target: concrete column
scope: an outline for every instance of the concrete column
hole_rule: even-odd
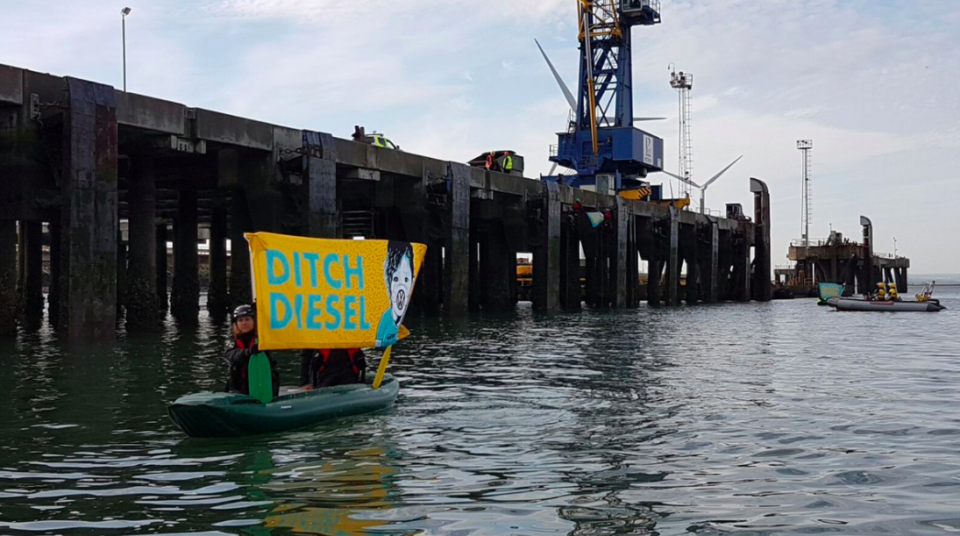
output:
[[[428,247],[421,269],[418,275],[412,305],[429,314],[435,314],[441,311],[443,291],[443,274],[442,243],[431,243]]]
[[[615,223],[614,231],[616,235],[616,249],[611,258],[613,299],[611,300],[615,308],[626,308],[628,303],[628,286],[627,282],[628,272],[628,252],[632,251],[628,246],[630,242],[630,233],[629,228],[631,220],[626,204],[626,200],[619,196],[615,196]],[[633,250],[634,257],[637,254]]]
[[[751,248],[748,238],[744,236],[742,248],[739,252],[742,257],[738,261],[742,266],[740,273],[740,277],[739,286],[740,284],[739,294],[741,302],[749,302],[751,299]]]
[[[227,256],[226,245],[228,230],[228,212],[227,200],[222,191],[218,190],[215,194],[210,231],[209,272],[209,284],[207,300],[207,308],[213,318],[222,318],[229,310],[229,302],[227,272]]]
[[[167,226],[167,222],[163,222],[156,225],[155,230],[155,256],[157,268],[156,271],[156,293],[158,300],[158,312],[161,319],[164,317],[169,305],[168,286],[167,282],[168,262],[168,256],[167,243],[168,239]]]
[[[902,283],[900,286],[900,292],[905,293],[909,292],[908,268],[905,267],[901,269],[901,277]]]
[[[751,190],[754,194],[755,213],[754,224],[755,234],[754,238],[755,264],[754,296],[759,301],[764,302],[772,300],[771,272],[772,267],[771,227],[770,206],[770,196],[766,183],[752,177],[750,181]]]
[[[249,245],[244,237],[244,233],[252,229],[249,218],[248,210],[244,190],[235,187],[231,194],[231,205],[232,215],[230,221],[230,235],[231,247],[229,293],[231,307],[250,303],[252,299]]]
[[[647,302],[649,306],[658,307],[661,305],[661,291],[660,293],[663,266],[662,257],[662,251],[668,247],[668,244],[663,244],[664,240],[659,232],[659,228],[662,224],[652,219],[649,227],[652,232],[652,242],[649,247],[649,252],[645,260],[648,262],[647,277]]]
[[[32,331],[39,329],[42,324],[43,310],[42,278],[43,274],[42,263],[42,222],[20,221],[21,243],[24,255],[23,260],[24,271],[19,291],[21,307],[20,316],[20,324],[25,330]]]
[[[444,284],[444,312],[449,317],[465,316],[468,312],[469,291],[470,201],[470,167],[464,164],[448,162],[449,197],[447,206],[450,216],[450,225],[446,232],[446,237],[444,267],[445,271]]]
[[[683,249],[685,251],[684,258],[687,269],[686,285],[684,291],[684,299],[688,305],[694,305],[698,303],[700,299],[700,273],[698,259],[698,241],[696,224],[688,226],[687,230],[682,233],[685,243]]]
[[[337,198],[336,154],[333,137],[329,134],[303,130],[302,134],[303,150],[303,189],[306,202],[305,220],[305,231],[308,236],[322,238],[338,238],[342,236],[342,229]]]
[[[707,233],[709,238],[708,243],[707,250],[704,255],[704,270],[701,274],[702,285],[703,289],[703,298],[706,303],[716,303],[719,299],[719,227],[716,222],[712,222],[709,226]]]
[[[561,224],[560,247],[560,302],[565,311],[580,311],[582,302],[582,291],[580,279],[580,248],[576,220],[577,215],[569,214],[562,217]]]
[[[470,230],[469,265],[469,312],[478,312],[481,308],[481,303],[482,299],[481,294],[484,287],[481,276],[480,256],[481,240],[480,236],[481,232],[478,225],[473,224]]]
[[[15,337],[17,332],[17,312],[16,308],[17,276],[17,239],[16,222],[12,220],[0,220],[0,337]]]
[[[156,331],[160,329],[161,314],[157,289],[157,278],[158,264],[166,261],[165,254],[158,260],[157,253],[155,160],[152,156],[134,156],[132,163],[132,176],[129,181],[129,254],[126,298],[126,311],[127,329],[134,331]]]
[[[123,316],[123,308],[126,302],[127,284],[127,245],[122,239],[122,232],[118,230],[117,239],[117,298],[116,307],[118,316]]]
[[[561,281],[565,278],[561,275],[562,265],[562,222],[561,205],[559,197],[559,187],[556,183],[543,182],[544,189],[543,206],[541,210],[541,217],[540,228],[542,234],[539,238],[539,246],[533,253],[534,286],[533,291],[533,306],[536,311],[551,313],[559,311],[560,307]]]
[[[50,277],[50,286],[48,294],[48,321],[55,329],[59,329],[60,325],[60,308],[61,282],[61,234],[59,221],[55,221],[48,224],[48,228],[50,236],[50,251],[49,255]]]
[[[117,126],[114,88],[107,86],[67,77],[67,105],[62,177],[61,250],[62,290],[59,315],[69,340],[87,339],[108,340],[115,338],[116,327],[118,187],[117,174]]]
[[[667,234],[669,242],[666,271],[667,269],[667,304],[673,306],[680,305],[680,283],[679,230],[679,214],[675,208],[670,207],[669,212],[669,219],[667,223]]]
[[[510,255],[515,258],[516,254],[508,247],[502,224],[497,221],[489,221],[484,224],[486,228],[480,237],[479,280],[481,285],[480,300],[482,309],[486,311],[501,312],[513,310],[514,306],[513,297],[513,288],[516,284],[516,274],[515,263],[511,262]]]
[[[636,217],[631,214],[628,218],[627,231],[628,229],[627,250],[627,260],[626,265],[627,273],[626,277],[627,297],[627,308],[638,308],[640,295],[639,282],[639,245],[638,241],[639,233],[639,223]]]
[[[173,289],[171,297],[171,312],[178,321],[183,323],[192,324],[198,322],[200,292],[198,279],[197,222],[197,190],[180,190],[178,208],[175,224],[174,251],[174,274]]]

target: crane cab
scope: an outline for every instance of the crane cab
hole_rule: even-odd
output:
[[[661,22],[660,15],[660,0],[619,0],[621,13],[624,19],[631,25],[653,25]]]

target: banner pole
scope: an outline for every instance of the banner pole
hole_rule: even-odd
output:
[[[389,346],[384,352],[379,364],[379,365],[372,387],[374,390],[379,389],[385,374],[388,365],[389,359],[391,354],[392,346]]]

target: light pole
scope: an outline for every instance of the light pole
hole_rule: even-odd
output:
[[[895,237],[893,237],[894,245],[894,257],[896,260],[897,256],[897,238]]]
[[[126,60],[126,51],[125,28],[125,19],[132,11],[130,7],[125,7],[121,10],[122,20],[122,35],[123,57],[123,91],[126,92],[127,91]]]

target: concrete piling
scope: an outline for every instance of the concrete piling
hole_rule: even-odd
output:
[[[62,191],[61,234],[61,275],[60,318],[69,340],[93,339],[97,340],[114,339],[116,331],[118,192],[117,162],[118,136],[115,95],[112,87],[67,77],[67,107],[65,133],[64,173],[61,178]]]
[[[42,324],[44,307],[42,285],[43,272],[42,267],[42,223],[31,221],[20,221],[20,244],[22,248],[22,263],[23,271],[19,293],[19,300],[21,305],[20,316],[20,324],[26,331],[36,331]]]
[[[223,192],[218,190],[215,194],[211,212],[209,258],[209,278],[207,298],[207,309],[212,317],[219,319],[228,313],[229,306],[227,260],[228,214],[228,201]]]
[[[16,297],[17,289],[17,234],[15,221],[0,219],[0,337],[8,337],[15,336],[17,331],[17,312],[16,307],[17,301]]]
[[[175,221],[174,252],[174,273],[173,290],[171,296],[171,311],[177,321],[187,324],[196,323],[198,319],[200,290],[198,278],[197,221],[197,190],[184,189],[179,191],[179,197],[177,217]]]
[[[675,208],[671,207],[669,211],[669,217],[667,223],[668,250],[666,261],[667,283],[667,305],[674,306],[680,305],[680,275],[681,269],[680,265],[679,246],[680,235],[679,214]]]
[[[158,314],[162,318],[168,310],[169,306],[168,283],[168,257],[167,240],[168,242],[167,222],[161,221],[155,227],[155,241],[156,277],[155,281],[158,310]]]
[[[165,243],[163,257],[157,258],[156,205],[155,161],[152,156],[144,155],[134,157],[132,164],[133,173],[129,179],[128,212],[129,246],[128,271],[126,295],[126,313],[127,329],[133,331],[157,331],[160,327],[161,315],[156,283],[158,264],[166,262]]]
[[[535,310],[547,313],[554,313],[560,311],[563,275],[561,264],[563,260],[562,235],[562,210],[557,185],[553,183],[544,183],[544,188],[540,216],[541,220],[539,228],[540,236],[536,238],[538,244],[533,253],[533,306]]]
[[[444,313],[451,317],[465,316],[468,312],[469,295],[470,199],[470,168],[464,164],[449,162],[447,179],[449,186],[447,209],[449,213],[449,227],[446,231],[444,248],[445,252],[444,263]]]

